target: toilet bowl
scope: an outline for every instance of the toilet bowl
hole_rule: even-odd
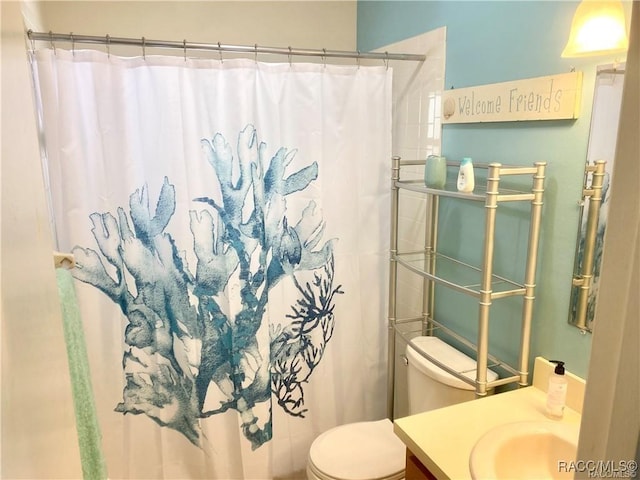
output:
[[[308,480],[399,480],[404,478],[406,445],[393,433],[393,424],[389,419],[375,421],[353,423],[335,427],[323,433],[314,440],[309,452],[306,472]],[[475,395],[474,387],[448,373],[425,358],[420,352],[424,352],[442,364],[466,375],[473,379],[475,375],[476,362],[472,359],[436,337],[416,337],[407,348],[408,371],[407,382],[410,414],[414,414],[474,399]],[[495,380],[498,376],[489,369],[487,377],[489,381]]]

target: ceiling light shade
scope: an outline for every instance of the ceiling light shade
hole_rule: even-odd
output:
[[[561,55],[563,57],[577,57],[593,55],[601,55],[625,52],[628,48],[628,39],[622,2],[618,0],[599,1],[595,0],[582,0],[578,6],[573,18],[569,39],[566,46]]]

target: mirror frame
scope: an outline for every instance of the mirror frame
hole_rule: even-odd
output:
[[[595,83],[588,149],[584,175],[582,195],[576,244],[569,310],[569,323],[586,332],[591,332],[593,328],[600,270],[608,212],[608,204],[620,113],[625,64],[619,64],[598,66]],[[613,87],[606,91],[601,89],[608,86]]]

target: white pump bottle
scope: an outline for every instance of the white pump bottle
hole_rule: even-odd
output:
[[[556,364],[554,373],[550,375],[547,392],[546,409],[547,416],[554,419],[560,419],[563,417],[566,400],[568,382],[565,376],[564,362],[553,360],[551,362]]]

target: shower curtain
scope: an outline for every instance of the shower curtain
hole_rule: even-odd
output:
[[[45,174],[50,194],[58,250],[73,252],[78,265],[73,271],[82,315],[107,466],[110,478],[301,478],[310,444],[319,433],[340,423],[384,418],[386,343],[386,267],[388,260],[388,187],[391,134],[391,69],[376,67],[260,62],[244,59],[209,60],[162,56],[125,58],[89,50],[58,50],[37,50],[33,62],[43,134]]]

